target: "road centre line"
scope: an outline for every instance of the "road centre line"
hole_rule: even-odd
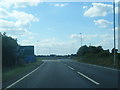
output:
[[[30,75],[37,70],[42,66],[45,64],[43,62],[41,65],[26,75],[21,78],[10,85],[5,88],[4,90],[7,90],[5,89],[9,88],[13,86],[25,78]]]
[[[97,85],[99,85],[101,84],[92,79],[80,72],[77,72],[78,74],[84,77],[92,82]]]
[[[80,72],[77,72],[78,74],[84,77],[90,81],[97,85],[99,85],[101,84],[92,79]],[[76,70],[70,66],[66,66],[69,68],[73,70],[73,69]],[[63,64],[66,65],[68,64]]]
[[[70,66],[67,67],[73,70],[75,69]]]

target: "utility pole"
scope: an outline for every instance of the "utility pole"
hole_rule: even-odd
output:
[[[113,21],[114,25],[113,23],[114,31],[114,67],[116,64],[116,45],[115,36],[116,38],[115,31],[115,0],[113,0]]]

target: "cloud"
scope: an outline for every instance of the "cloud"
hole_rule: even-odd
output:
[[[0,8],[0,18],[13,19],[17,20],[15,21],[17,22],[13,21],[15,22],[5,20],[1,20],[1,23],[4,23],[1,25],[3,25],[7,24],[8,25],[7,23],[11,24],[10,25],[14,23],[15,26],[23,26],[24,24],[24,26],[29,24],[31,22],[35,22],[40,20],[31,14],[26,13],[22,11],[17,11],[15,10],[11,12],[11,13],[4,9]]]
[[[93,46],[101,46],[105,49],[112,49],[113,47],[113,34],[90,34],[86,35],[82,35],[83,46],[84,45],[90,45],[88,44],[94,42]],[[81,35],[79,34],[74,34],[70,35],[71,40],[72,39],[75,39],[77,44],[78,42],[80,44],[81,39]],[[116,36],[116,47],[118,44],[118,36]]]
[[[27,39],[21,41],[21,43],[20,41],[21,45],[34,45],[35,47],[35,53],[38,54],[36,53],[43,54],[51,54],[52,53],[59,54],[63,55],[62,54],[64,55],[65,54],[77,53],[76,52],[78,48],[78,46],[77,48],[74,44],[73,46],[73,41],[72,40],[70,41],[61,41],[58,39],[54,37],[52,38],[50,38],[38,40],[35,41],[34,39],[29,39],[25,40]]]
[[[4,28],[11,27],[11,28],[14,27],[12,28],[17,27],[21,27],[30,26],[28,25],[32,22],[37,22],[40,20],[31,14],[26,13],[21,11],[16,11],[15,9],[12,13],[5,11],[7,10],[2,9],[2,11],[0,11],[1,15],[0,16],[1,18],[5,18],[8,20],[0,19],[0,28],[3,27],[1,28],[6,27]],[[11,20],[9,19],[15,19],[15,21]]]
[[[118,29],[119,31],[118,27],[115,27],[116,32]],[[114,30],[113,27],[112,30]]]
[[[3,28],[7,30],[7,28],[11,28],[10,29],[15,26],[15,23],[14,22],[1,19],[0,20],[0,28]]]
[[[22,46],[27,45],[34,45],[34,41],[33,43],[34,40],[30,39],[25,39],[21,41],[20,44],[20,45],[24,45]]]
[[[95,40],[95,38],[99,38],[99,35],[97,34],[91,35],[89,34],[85,35],[86,34],[82,35],[82,42],[83,44],[87,43],[88,45],[89,41],[90,43],[92,39],[92,41],[97,42],[93,40]],[[77,42],[81,43],[81,35],[79,34],[72,34],[71,33],[70,38],[76,42],[73,43],[79,43]]]
[[[40,20],[31,14],[26,13],[21,11],[20,12],[16,11],[13,11],[13,14],[12,12],[11,17],[13,17],[17,19],[16,26],[28,26],[30,22],[35,22]]]
[[[97,25],[103,28],[105,28],[112,24],[112,22],[102,19],[98,19],[100,20],[94,20],[93,22]]]
[[[24,42],[26,41],[27,44],[27,40],[33,39],[34,36],[37,35],[37,34],[30,31],[29,30],[29,29],[33,22],[38,22],[39,20],[38,18],[33,15],[29,13],[27,13],[23,11],[18,11],[12,8],[22,8],[28,6],[35,6],[40,2],[35,2],[32,0],[4,0],[0,1],[0,31],[1,33],[6,32],[8,36],[12,36],[11,37],[19,39],[24,38],[24,39],[25,41],[22,42],[26,43]],[[30,43],[31,45],[30,41],[28,44]],[[19,41],[18,42],[19,44]]]
[[[102,48],[111,49],[113,48],[113,35],[111,35],[105,34],[107,35],[102,35],[101,38],[100,42],[96,45],[99,45],[104,47]]]
[[[86,40],[90,39],[89,40],[98,36],[97,34],[93,35],[82,35],[82,39],[88,39]],[[71,37],[69,38],[74,39],[79,39],[80,40],[81,39],[81,35],[79,34],[73,34],[69,36]]]
[[[54,4],[54,6],[59,7],[64,7],[68,5],[69,4]]]
[[[9,14],[5,9],[1,8],[0,9],[0,18],[8,18],[9,16]]]
[[[22,36],[23,38],[24,36],[27,37],[28,35],[28,38],[34,35],[36,35],[36,34],[31,32],[24,28],[11,28],[13,29],[7,28],[0,28],[0,32],[6,32],[8,36],[10,36],[18,38]]]
[[[91,17],[102,16],[106,16],[108,14],[113,12],[113,8],[112,10],[113,6],[109,4],[99,3],[92,3],[92,7],[91,7],[87,10],[84,12],[84,16]],[[117,11],[118,6],[117,8],[116,6],[116,11]],[[116,13],[117,13],[118,12],[116,12]]]
[[[42,47],[57,47],[64,46],[65,42],[62,42],[58,40],[55,38],[50,38],[48,39],[44,39],[39,42],[39,46]]]
[[[114,40],[114,34],[101,34],[103,35],[99,35],[100,39],[100,42],[96,45],[100,45],[104,47],[103,48],[107,49],[111,49],[111,51],[114,46],[113,42]],[[116,39],[115,37],[116,43],[116,48],[118,48],[118,34],[116,34]]]
[[[37,22],[40,20],[31,14],[25,12],[19,11],[13,10],[15,11],[9,12],[7,10],[0,8],[1,11],[0,12],[1,13],[0,16],[0,32],[6,32],[8,36],[9,35],[10,35],[14,37],[18,37],[17,38],[21,36],[25,36],[25,35],[27,36],[30,35],[28,36],[33,35],[35,34],[27,30],[31,24],[33,22]]]
[[[84,9],[88,8],[88,6],[83,6],[83,10]]]
[[[41,0],[4,0],[0,1],[0,7],[9,8],[11,7],[16,8],[24,8],[28,6],[36,6],[41,2],[43,1]]]

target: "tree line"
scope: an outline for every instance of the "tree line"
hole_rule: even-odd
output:
[[[85,45],[81,47],[80,47],[77,52],[76,55],[72,56],[75,57],[77,57],[78,60],[88,63],[96,64],[101,65],[115,67],[120,68],[120,53],[116,52],[119,50],[113,48],[110,53],[109,49],[107,50],[105,50],[101,47],[103,46],[89,46]],[[115,55],[116,59],[114,62],[114,52],[115,50]]]
[[[80,47],[77,52],[77,56],[84,56],[88,54],[92,54],[96,55],[94,54],[98,55],[99,54],[101,56],[108,56],[114,53],[114,47],[111,51],[111,54],[108,48],[108,50],[105,50],[101,47],[103,46],[89,46],[85,45],[81,47]],[[115,49],[115,50],[116,55],[118,50],[116,49]]]
[[[17,40],[18,39],[13,39],[13,38],[6,35],[6,33],[3,33],[2,36],[2,66],[5,67],[10,67],[15,66],[17,61],[17,57],[15,56],[17,56],[16,53],[16,49],[18,45]]]

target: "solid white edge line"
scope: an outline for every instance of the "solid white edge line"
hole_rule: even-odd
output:
[[[73,70],[75,69],[70,66],[67,67]]]
[[[5,89],[9,88],[13,86],[28,76],[40,68],[44,63],[41,64],[41,65],[29,73],[18,80],[5,88]]]
[[[97,82],[85,75],[80,72],[76,72],[81,75],[92,82],[97,85],[101,84]]]

